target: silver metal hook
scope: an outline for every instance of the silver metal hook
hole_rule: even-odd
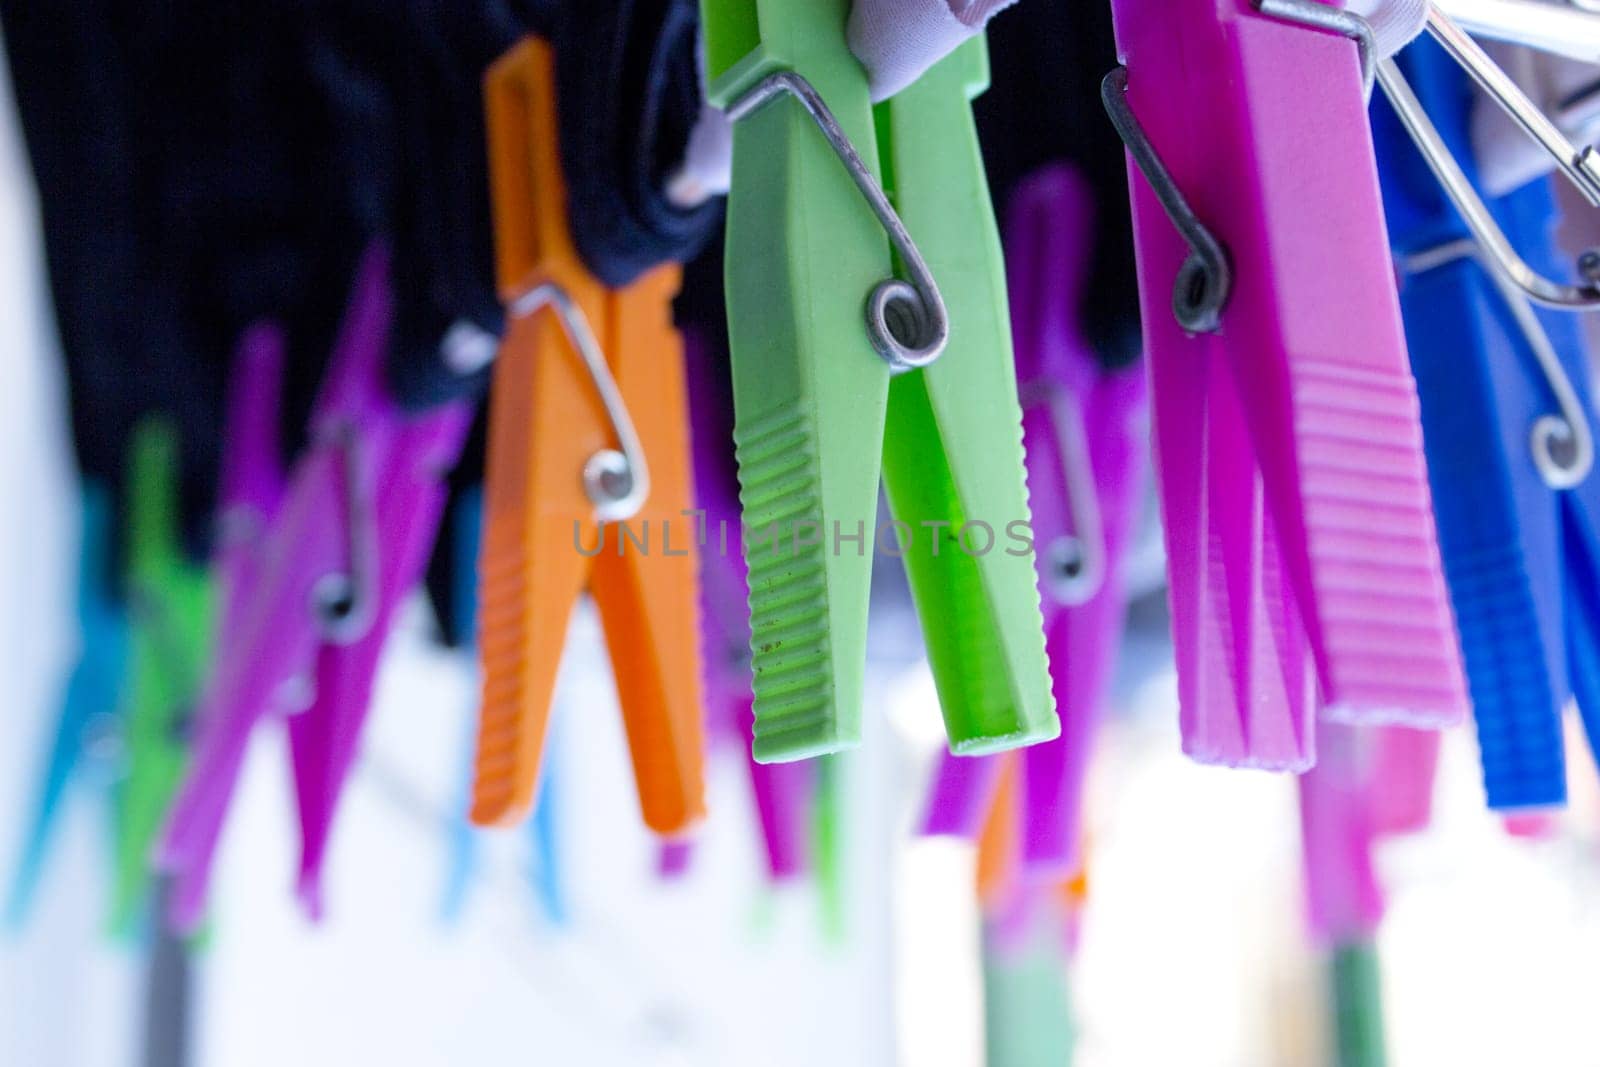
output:
[[[1129,73],[1119,65],[1104,77],[1101,88],[1102,102],[1111,121],[1133,159],[1171,221],[1190,248],[1175,281],[1172,305],[1176,321],[1190,333],[1215,332],[1220,326],[1220,316],[1232,291],[1232,271],[1224,246],[1194,212],[1155,149],[1126,100]]]
[[[1530,431],[1530,445],[1534,464],[1545,484],[1555,490],[1568,490],[1582,483],[1593,470],[1597,450],[1589,416],[1548,336],[1525,295],[1484,258],[1480,246],[1473,238],[1461,238],[1439,247],[1406,257],[1398,264],[1405,274],[1419,274],[1468,257],[1477,260],[1495,285],[1539,365],[1560,413],[1543,415],[1535,419]]]
[[[1314,0],[1252,0],[1256,10],[1265,17],[1339,35],[1356,42],[1365,96],[1370,99],[1375,81],[1377,56],[1375,34],[1369,22],[1356,13]]]
[[[869,295],[866,308],[868,334],[875,351],[896,370],[926,367],[940,357],[949,339],[949,316],[936,282],[904,224],[819,93],[804,77],[790,70],[768,75],[726,109],[731,120],[738,122],[782,94],[792,96],[816,123],[885,231],[912,281],[890,278],[877,283]]]
[[[1600,3],[1595,0],[1570,0],[1570,6],[1544,0],[1433,0],[1435,6],[1465,31],[1486,38],[1519,45],[1589,63],[1600,63],[1600,22],[1591,13],[1600,12]]]
[[[337,645],[351,645],[366,636],[375,622],[380,595],[379,546],[373,489],[364,476],[359,433],[350,423],[341,423],[332,431],[343,462],[343,472],[348,570],[323,575],[313,586],[313,609],[324,640]]]
[[[1081,605],[1094,597],[1103,586],[1107,571],[1108,552],[1099,497],[1093,474],[1090,448],[1081,413],[1068,404],[1063,390],[1056,383],[1039,381],[1022,387],[1020,398],[1024,411],[1040,404],[1047,406],[1057,443],[1058,457],[1063,472],[1068,510],[1074,531],[1044,546],[1047,587],[1058,602],[1070,606]]]
[[[1506,114],[1553,157],[1562,171],[1593,206],[1600,207],[1600,165],[1591,146],[1576,147],[1551,119],[1526,95],[1512,78],[1463,30],[1453,22],[1435,4],[1429,4],[1427,30]],[[1593,16],[1581,15],[1594,22]],[[1530,293],[1537,301],[1538,294]]]
[[[1393,59],[1380,62],[1377,78],[1392,107],[1480,247],[1501,275],[1538,304],[1566,310],[1591,311],[1600,308],[1600,288],[1596,284],[1600,264],[1591,269],[1580,264],[1580,271],[1587,276],[1587,284],[1575,286],[1557,282],[1540,275],[1518,255],[1450,151]]]
[[[553,310],[569,342],[581,357],[621,449],[601,449],[587,460],[582,473],[583,485],[600,521],[623,521],[637,514],[649,495],[650,481],[645,454],[625,403],[585,314],[564,288],[553,282],[544,282],[511,302],[509,312],[516,319],[531,315],[547,307]]]

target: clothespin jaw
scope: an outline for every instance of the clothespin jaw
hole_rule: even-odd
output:
[[[903,558],[920,617],[952,751],[970,756],[1053,739],[1059,731],[1046,658],[1032,539],[1015,540],[1016,531],[1031,526],[1004,264],[970,104],[988,85],[987,57],[981,35],[958,49],[881,107],[890,194],[941,288],[950,323],[947,347],[935,364],[893,378],[884,443],[883,478],[894,519],[913,530]]]
[[[672,327],[670,301],[678,286],[678,267],[661,267],[622,291],[608,291],[584,268],[568,233],[556,128],[553,59],[549,46],[530,37],[492,66],[485,80],[500,286],[511,316],[496,368],[491,404],[482,582],[484,694],[472,817],[479,824],[506,823],[524,816],[532,803],[557,668],[572,607],[585,586],[595,598],[611,653],[645,822],[661,834],[684,831],[703,811],[701,698],[695,592],[696,556],[689,489],[688,420],[681,343]],[[655,548],[624,544],[625,522],[660,539]]]
[[[4,922],[11,929],[20,928],[30,912],[47,862],[50,842],[75,778],[95,779],[95,764],[107,762],[107,744],[115,735],[122,708],[121,697],[128,660],[128,639],[115,576],[115,508],[104,486],[86,484],[82,494],[80,561],[77,595],[77,620],[81,649],[63,688],[56,727],[41,767],[38,789],[12,874],[5,905]],[[112,769],[101,766],[99,778],[109,787]]]
[[[1258,706],[1250,691],[1264,684],[1300,704],[1298,673],[1276,633],[1297,616],[1317,672],[1320,698],[1331,715],[1441,725],[1459,720],[1467,703],[1439,562],[1411,380],[1385,243],[1365,112],[1359,47],[1339,35],[1257,12],[1248,0],[1120,1],[1113,6],[1126,73],[1108,82],[1107,101],[1134,153],[1133,186],[1167,519],[1205,515],[1198,526],[1168,538],[1174,558],[1174,625],[1180,639],[1180,663],[1190,675],[1183,695],[1190,724],[1213,697],[1195,688],[1199,666],[1217,657],[1230,666],[1210,676],[1213,690],[1242,685],[1235,706]],[[1176,411],[1174,365],[1187,355],[1195,376],[1185,397],[1231,387],[1260,479],[1260,507],[1270,531],[1240,518],[1256,511],[1224,493],[1203,513],[1194,493],[1250,485],[1242,454],[1237,468],[1222,469],[1204,435],[1228,429],[1233,419],[1216,410],[1202,420]],[[1213,531],[1227,536],[1215,561],[1202,546]],[[1290,600],[1275,604],[1274,553]],[[1234,639],[1223,640],[1214,619],[1231,618]],[[1226,574],[1226,602],[1205,585]],[[1309,745],[1303,719],[1285,737]],[[1305,149],[1304,130],[1318,130],[1317,150]],[[1221,647],[1202,647],[1208,630]]]
[[[860,740],[871,549],[848,542],[829,543],[836,524],[842,536],[874,537],[890,369],[873,349],[862,320],[866,295],[894,272],[888,242],[870,209],[802,104],[784,97],[735,123],[733,186],[728,205],[726,291],[737,419],[735,432],[747,542],[756,716],[754,754],[762,762],[793,760],[855,746]],[[712,103],[729,109],[773,74],[790,70],[805,78],[822,98],[868,170],[877,173],[877,153],[867,78],[845,43],[846,0],[706,0],[702,5]]]
[[[213,589],[209,571],[188,559],[181,544],[179,446],[175,428],[167,422],[150,418],[136,427],[131,446],[128,588],[132,661],[129,699],[124,731],[127,765],[116,805],[116,856],[111,928],[126,934],[142,925],[149,905],[150,861],[159,832],[183,775],[195,707],[211,656]]]

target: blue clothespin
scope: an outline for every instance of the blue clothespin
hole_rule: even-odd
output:
[[[48,751],[29,826],[15,867],[6,904],[5,924],[15,931],[26,921],[41,882],[51,838],[75,778],[108,800],[117,775],[116,739],[120,733],[117,720],[128,655],[128,638],[124,614],[117,594],[115,574],[115,516],[110,494],[102,485],[85,485],[82,500],[82,538],[76,611],[81,643],[80,655],[67,680],[56,730]]]
[[[528,827],[531,850],[529,876],[544,915],[554,924],[564,924],[568,915],[565,891],[560,869],[560,808],[558,727],[553,724],[547,744],[539,793]],[[471,802],[477,735],[476,715],[469,718],[463,741],[463,780],[450,834],[450,856],[442,913],[447,924],[459,920],[479,861],[481,831],[466,818]],[[464,648],[475,648],[479,546],[481,537],[483,502],[481,487],[465,493],[456,504],[451,521],[456,525],[454,578],[458,625],[458,643]]]
[[[1467,669],[1489,806],[1500,811],[1560,805],[1566,800],[1561,714],[1568,699],[1576,695],[1593,747],[1600,722],[1600,474],[1593,473],[1593,419],[1580,323],[1572,313],[1536,308],[1478,258],[1478,247],[1388,103],[1374,104],[1374,132],[1411,359],[1418,386],[1440,546]],[[1468,178],[1477,184],[1469,131],[1473,106],[1493,106],[1436,43],[1423,38],[1404,52],[1399,67]],[[1556,279],[1572,275],[1555,246],[1553,179],[1541,179],[1487,205],[1510,242],[1533,269]]]

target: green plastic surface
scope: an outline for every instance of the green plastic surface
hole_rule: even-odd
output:
[[[1379,963],[1375,946],[1370,942],[1358,942],[1336,947],[1330,960],[1335,1026],[1335,1062],[1341,1067],[1385,1067],[1386,1057]]]
[[[734,133],[734,191],[728,207],[726,288],[737,420],[735,431],[749,571],[755,704],[754,755],[760,761],[796,760],[859,744],[869,588],[889,371],[869,343],[863,314],[866,297],[893,269],[887,238],[846,171],[801,105],[784,96],[737,123]],[[773,70],[797,70],[820,92],[869,168],[877,169],[867,78],[844,42],[848,0],[704,0],[713,100],[724,107]],[[845,535],[866,531],[860,553],[849,542],[834,552],[834,522]],[[751,15],[759,15],[759,44],[752,32]]]
[[[145,420],[134,433],[131,455],[128,573],[132,656],[132,685],[125,737],[128,765],[117,803],[115,880],[111,920],[113,930],[123,935],[140,929],[149,913],[153,884],[149,858],[186,764],[188,724],[210,656],[213,587],[207,570],[189,561],[180,542],[178,444],[174,429],[162,420]]]
[[[950,315],[949,346],[931,367],[897,376],[892,382],[882,475],[894,518],[912,528],[915,540],[904,557],[953,753],[982,754],[1051,739],[1059,733],[1046,652],[1031,534],[1025,543],[1007,536],[1014,522],[1031,526],[1003,256],[970,104],[989,84],[984,40],[980,35],[958,49],[881,107],[892,199],[938,283]]]
[[[1051,923],[1038,923],[1024,946],[1006,946],[986,928],[983,965],[985,1024],[985,1058],[987,1067],[1070,1067],[1077,1038],[1070,996],[1068,964],[1060,936]]]

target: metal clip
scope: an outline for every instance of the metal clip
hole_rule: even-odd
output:
[[[1101,92],[1104,108],[1132,158],[1190,250],[1176,277],[1172,306],[1177,322],[1190,333],[1214,333],[1219,327],[1221,313],[1231,293],[1232,271],[1224,246],[1194,212],[1154,148],[1125,99],[1129,79],[1126,68],[1118,66],[1106,75],[1102,82]]]
[[[791,71],[780,71],[763,79],[726,109],[730,119],[736,122],[752,114],[774,98],[787,94],[797,100],[817,125],[883,227],[912,282],[888,278],[875,285],[867,300],[866,315],[869,336],[874,349],[896,370],[926,367],[938,358],[947,344],[949,333],[948,314],[936,282],[907,229],[818,92],[803,76]]]
[[[621,449],[601,449],[586,462],[582,475],[586,493],[596,508],[596,517],[601,521],[624,521],[639,512],[649,494],[650,480],[644,451],[626,406],[584,312],[565,289],[552,281],[536,286],[512,302],[508,312],[516,318],[532,315],[547,307],[553,309],[566,336],[582,358]]]
[[[1022,388],[1020,399],[1025,411],[1041,404],[1048,407],[1065,484],[1065,499],[1074,529],[1043,547],[1046,586],[1057,601],[1068,606],[1078,606],[1092,599],[1102,587],[1106,577],[1108,553],[1099,498],[1093,472],[1088,439],[1081,414],[1068,407],[1062,388],[1052,382],[1036,382]]]
[[[1396,64],[1391,59],[1379,63],[1378,80],[1394,110],[1478,244],[1491,260],[1498,273],[1540,305],[1569,310],[1591,311],[1600,308],[1600,288],[1596,284],[1600,263],[1580,261],[1580,272],[1586,276],[1587,285],[1574,286],[1554,281],[1536,272],[1519,256],[1462,170]]]
[[[322,635],[330,644],[349,645],[364,639],[375,622],[380,598],[379,547],[373,488],[364,478],[360,454],[361,445],[357,427],[343,421],[333,430],[334,442],[344,462],[343,479],[349,570],[325,575],[313,587],[313,609]]]
[[[1589,63],[1600,63],[1600,22],[1591,13],[1600,11],[1600,4],[1593,0],[1571,0],[1570,5],[1537,0],[1434,0],[1434,6],[1463,29],[1478,36],[1519,45]]]
[[[1314,0],[1252,0],[1256,10],[1264,16],[1276,20],[1332,33],[1349,38],[1357,44],[1364,94],[1370,99],[1376,75],[1376,41],[1373,29],[1366,19],[1351,11]]]
[[[1427,29],[1451,56],[1495,102],[1554,158],[1561,169],[1591,204],[1600,208],[1600,167],[1591,146],[1577,147],[1565,135],[1471,37],[1434,6],[1429,6]],[[1588,21],[1599,22],[1591,16],[1583,15]]]
[[[1469,257],[1477,260],[1495,285],[1539,365],[1561,414],[1542,415],[1533,422],[1530,443],[1534,464],[1545,484],[1554,490],[1568,490],[1582,483],[1593,470],[1596,456],[1594,436],[1586,410],[1549,339],[1526,297],[1489,262],[1485,260],[1478,242],[1471,238],[1463,238],[1405,257],[1398,266],[1407,275],[1420,274]]]

